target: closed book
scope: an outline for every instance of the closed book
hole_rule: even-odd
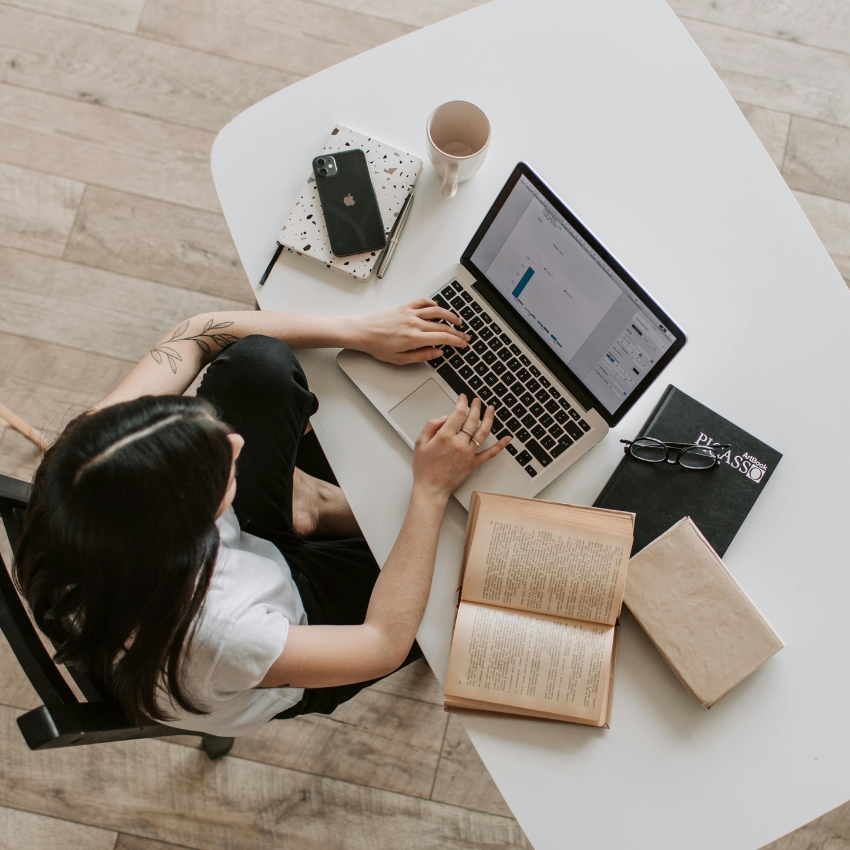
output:
[[[784,646],[782,641],[730,573],[691,519],[684,518],[630,560],[624,601],[635,619],[648,635],[692,697],[709,708]]]
[[[707,470],[686,469],[678,464],[645,462],[626,454],[595,501],[593,506],[636,513],[633,555],[639,551],[685,516],[690,516],[716,552],[722,557],[771,476],[782,456],[779,452],[670,384],[638,435],[678,443],[729,444],[731,448],[720,453],[718,466]]]

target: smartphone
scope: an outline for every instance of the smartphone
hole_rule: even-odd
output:
[[[337,257],[383,249],[386,243],[385,231],[366,156],[362,150],[355,149],[316,156],[312,164],[332,251]]]

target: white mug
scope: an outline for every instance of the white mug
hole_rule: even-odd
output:
[[[428,118],[426,129],[428,152],[437,174],[443,178],[441,194],[444,198],[451,198],[456,194],[458,183],[466,181],[477,173],[485,159],[491,135],[491,125],[485,113],[476,105],[466,101],[450,101],[436,108]]]

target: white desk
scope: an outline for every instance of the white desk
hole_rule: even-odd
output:
[[[439,181],[426,165],[410,221],[387,278],[361,283],[286,254],[257,298],[264,309],[335,313],[366,312],[422,295],[429,277],[456,260],[517,160],[527,159],[688,332],[690,343],[615,432],[541,494],[544,498],[590,504],[621,456],[617,438],[633,435],[669,380],[783,452],[785,457],[726,556],[726,563],[787,642],[786,649],[708,712],[693,702],[628,615],[622,631],[611,730],[506,719],[466,719],[469,735],[534,847],[753,850],[850,798],[850,640],[845,620],[850,581],[845,535],[850,456],[847,446],[850,298],[844,284],[786,186],[715,74],[663,0],[498,1],[371,51],[292,86],[247,110],[221,132],[212,151],[213,174],[223,209],[250,280],[258,281],[316,152],[337,121],[424,156],[424,119],[439,102],[462,97],[482,105],[493,122],[493,142],[486,166],[448,202],[439,197]],[[333,352],[310,352],[301,358],[322,405],[313,423],[378,561],[385,559],[401,523],[411,479],[409,450],[336,367]],[[445,518],[431,599],[418,639],[438,677],[445,673],[465,512],[453,501]]]

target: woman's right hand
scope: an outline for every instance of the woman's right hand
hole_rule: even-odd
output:
[[[445,500],[459,487],[474,470],[491,459],[506,447],[511,439],[508,435],[491,447],[481,451],[476,443],[483,445],[490,434],[494,416],[494,407],[488,406],[481,418],[481,403],[476,397],[468,407],[466,396],[461,393],[454,410],[449,416],[430,420],[426,423],[415,444],[413,463],[414,491]]]
[[[351,331],[343,344],[347,347],[367,352],[377,359],[394,364],[401,365],[430,360],[442,355],[441,346],[454,346],[462,349],[468,345],[469,336],[454,325],[461,325],[461,319],[450,311],[439,307],[437,303],[428,298],[421,298],[408,304],[372,314],[344,319]]]

